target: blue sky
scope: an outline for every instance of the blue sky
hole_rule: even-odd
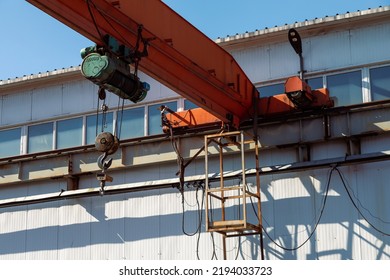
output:
[[[81,48],[94,44],[69,28],[39,10],[24,0],[0,0],[1,43],[0,48],[1,57],[0,66],[0,80],[34,74],[78,65],[82,62],[79,53]],[[259,29],[293,23],[311,19],[339,14],[383,6],[390,5],[390,0],[293,0],[276,0],[272,1],[254,0],[162,0],[168,5],[204,33],[212,39]]]

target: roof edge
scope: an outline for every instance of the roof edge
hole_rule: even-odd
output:
[[[78,77],[82,77],[80,70],[81,70],[81,66],[76,66],[74,67],[72,66],[68,68],[57,69],[49,71],[43,73],[39,72],[38,74],[25,75],[22,77],[18,77],[11,79],[4,80],[0,80],[0,94],[6,92],[12,91],[12,89],[16,89],[20,90],[24,86],[31,88],[32,86],[37,87],[41,85],[48,85],[52,81],[58,82],[58,78],[65,82]]]
[[[280,33],[284,33],[291,28],[304,29],[316,28],[322,25],[333,25],[365,19],[370,19],[379,17],[383,15],[385,17],[390,11],[390,6],[381,6],[376,8],[353,12],[348,12],[344,14],[338,14],[334,16],[326,16],[321,18],[317,18],[310,20],[306,20],[302,22],[296,22],[293,24],[286,24],[282,26],[276,26],[272,28],[267,28],[251,32],[247,32],[243,33],[216,39],[215,42],[222,46],[226,46],[240,43],[244,41],[250,41],[255,39],[258,37],[276,36]]]

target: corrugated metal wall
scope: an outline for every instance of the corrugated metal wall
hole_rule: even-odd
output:
[[[198,235],[190,236],[183,235],[182,224],[183,217],[181,195],[176,189],[167,189],[135,193],[52,202],[0,210],[0,228],[1,259],[154,259],[158,260],[185,259],[211,259],[214,251],[218,258],[222,258],[221,235],[206,233],[202,222],[202,233],[198,242]],[[301,245],[311,234],[321,213],[329,174],[329,169],[288,174],[262,176],[262,197],[263,221],[267,234],[274,240],[264,237],[266,259],[390,259],[389,238],[379,233],[365,221],[353,206],[337,173],[333,173],[325,207],[319,224],[314,234],[308,242],[297,250],[282,250],[278,245],[288,248],[295,248]],[[355,202],[366,218],[378,228],[386,232],[390,231],[390,207],[387,202],[390,194],[386,183],[390,169],[385,162],[351,167],[342,167],[340,170]],[[228,259],[260,259],[259,236],[244,237],[227,239]],[[196,192],[188,190],[185,194],[184,209],[184,228],[188,235],[196,231],[199,221],[197,202],[195,198]],[[202,199],[199,191],[199,202]]]
[[[189,187],[185,192],[184,205],[180,192],[174,188],[66,200],[0,209],[0,259],[146,259],[161,260],[184,259],[222,259],[222,244],[220,234],[205,233],[204,210],[202,214],[201,235],[186,236],[183,231],[190,235],[195,232],[199,223],[198,204],[202,203],[202,192]],[[338,168],[331,173],[332,167],[288,173],[261,176],[263,221],[266,233],[264,240],[266,259],[390,259],[390,238],[379,231],[390,233],[390,206],[387,202],[390,194],[387,184],[390,178],[390,165],[385,161]],[[390,38],[390,23],[304,39],[305,64],[308,71],[318,71],[389,60]],[[55,86],[1,96],[1,126],[9,126],[33,122],[96,110],[96,87],[88,81],[79,80]],[[276,166],[299,162],[298,150],[288,144],[314,142],[309,146],[311,161],[340,157],[349,152],[347,142],[342,140],[324,141],[323,120],[319,118],[262,126],[259,130],[262,148],[260,161],[262,166]],[[254,48],[248,48],[233,53],[253,81],[258,82],[295,75],[298,69],[298,63],[291,47],[286,43]],[[150,157],[136,158],[137,153],[154,152],[158,148],[168,149],[164,143],[156,142],[134,147],[134,167],[114,172],[114,183],[119,185],[152,180],[176,178],[177,167],[175,162],[150,161]],[[390,118],[386,109],[332,117],[331,138],[371,131],[378,120],[386,123]],[[59,180],[51,180],[0,186],[0,199],[56,192],[66,189],[66,182]],[[260,259],[259,235],[227,239],[227,259]],[[376,136],[368,136],[361,139],[361,154],[390,150],[388,133]],[[152,90],[145,102],[176,96],[172,91],[150,79]],[[197,160],[187,168],[186,175],[204,174],[203,160]],[[94,174],[80,179],[80,188],[85,189],[98,186]],[[225,170],[234,170],[240,167],[240,159],[235,156],[225,163]],[[195,136],[191,141],[184,142],[183,147],[199,146],[202,140]],[[109,106],[117,106],[117,96],[109,95]],[[217,160],[213,159],[212,172],[219,172]],[[254,168],[253,161],[248,160],[247,167]],[[251,219],[255,215],[248,204]],[[298,249],[294,250],[308,239],[316,228],[310,239]],[[254,178],[249,178],[250,183],[254,184]],[[279,246],[292,249],[287,251]]]
[[[306,38],[302,38],[304,63],[305,70],[309,73],[314,72],[334,70],[336,69],[385,61],[389,61],[390,37],[390,23],[383,23],[383,24],[361,28],[327,33],[325,30],[323,34],[317,36]],[[264,82],[296,75],[299,70],[299,59],[290,44],[288,43],[286,34],[286,42],[282,43],[274,43],[258,47],[245,48],[231,51],[234,57],[246,71],[250,79],[255,83]]]

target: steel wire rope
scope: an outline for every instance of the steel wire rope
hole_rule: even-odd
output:
[[[103,43],[106,50],[111,51],[109,47],[107,46],[103,36],[101,33],[96,21],[96,19],[92,11],[91,6],[91,2],[94,6],[97,11],[97,9],[96,7],[92,2],[91,0],[87,0],[87,5],[88,11],[90,15],[94,26],[100,38],[100,39]],[[96,137],[98,134],[99,121],[100,97],[100,92],[105,89],[101,88],[99,90],[96,115]],[[105,119],[105,112],[103,112],[102,119],[102,131],[100,132],[103,132],[103,130]],[[104,94],[103,104],[102,106],[106,105],[105,104],[105,92]]]
[[[96,118],[95,122],[96,120],[95,129],[95,136],[96,138],[98,134],[98,130],[99,116],[100,100],[99,96],[98,95],[97,102]]]
[[[106,22],[110,25],[112,29],[116,31],[117,34],[126,44],[131,45],[129,41],[119,32],[115,29],[111,22],[107,19],[106,15],[99,10],[95,5],[92,0],[87,0],[87,4],[88,10],[93,22],[95,28],[100,38],[100,39],[103,43],[106,51],[116,56],[111,50],[111,48],[107,45],[103,35],[101,33],[96,21],[96,19],[93,13],[91,8],[91,4],[93,5],[96,10]],[[118,119],[116,123],[116,124],[114,128],[114,136],[116,136],[120,141],[120,138],[122,130],[123,114],[124,106],[124,98],[123,98],[119,96],[118,107],[118,111],[120,110],[121,112],[121,117],[119,126],[118,124]],[[145,42],[142,37],[139,29],[138,34],[137,46],[135,50],[138,51],[139,43],[140,39],[145,45]],[[139,59],[138,58],[135,62],[135,66],[134,75],[137,76]],[[121,99],[122,99],[122,103],[121,110],[120,108],[119,110],[119,105]]]
[[[118,139],[119,140],[121,139],[122,125],[123,121],[124,103],[124,98],[121,98],[119,95],[117,109],[117,115],[114,130],[114,137],[115,135]],[[120,110],[120,120],[118,125],[119,112]],[[122,103],[120,106],[120,102],[122,101]]]

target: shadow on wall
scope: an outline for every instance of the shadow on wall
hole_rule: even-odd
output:
[[[178,251],[191,248],[195,260],[197,236],[190,237],[183,235],[182,220],[181,197],[176,189],[147,191],[146,192],[87,198],[69,201],[62,201],[5,209],[0,210],[0,258],[7,258],[15,254],[22,254],[26,252],[52,251],[76,248],[85,248],[97,245],[123,244],[129,250],[134,246],[140,246],[141,241],[161,244],[165,237],[177,237],[178,242],[173,242],[167,250]],[[362,246],[373,253],[369,256],[360,254],[361,258],[390,259],[390,238],[381,234],[366,224],[353,207],[336,176],[331,180],[329,192],[320,222],[312,236],[308,239],[314,229],[321,211],[321,207],[324,197],[325,183],[321,181],[320,191],[316,191],[310,176],[303,176],[299,177],[304,187],[300,197],[286,196],[288,185],[278,186],[279,190],[272,186],[275,179],[271,177],[263,180],[267,185],[263,190],[264,200],[262,204],[263,216],[263,224],[265,228],[264,241],[266,259],[348,259],[359,258],[357,251],[363,251]],[[237,248],[229,256],[241,259],[260,259],[260,244],[258,235],[237,238],[230,238]],[[194,202],[194,191],[186,191],[192,198],[192,202],[185,201],[184,226],[187,232],[195,232],[199,221],[199,212]],[[204,232],[204,210],[203,215],[201,241],[201,247],[210,246],[209,234]],[[385,231],[390,232],[390,224],[374,220]],[[248,203],[249,219],[257,218],[249,202]],[[156,250],[154,255],[158,255],[159,246],[149,246],[149,250]],[[123,255],[114,258],[133,258],[123,250]],[[93,258],[105,259],[107,255],[103,252]],[[162,213],[161,207],[169,208],[170,214]],[[213,215],[219,217],[220,209],[215,207]],[[12,227],[17,228],[14,223],[18,222],[20,230],[12,231]],[[163,202],[170,205],[151,205],[151,203],[160,204]],[[220,234],[214,234],[214,239],[220,239]],[[235,211],[232,206],[227,211]],[[299,246],[307,240],[305,246]],[[159,196],[158,203],[154,197]],[[192,245],[188,246],[189,241]]]

